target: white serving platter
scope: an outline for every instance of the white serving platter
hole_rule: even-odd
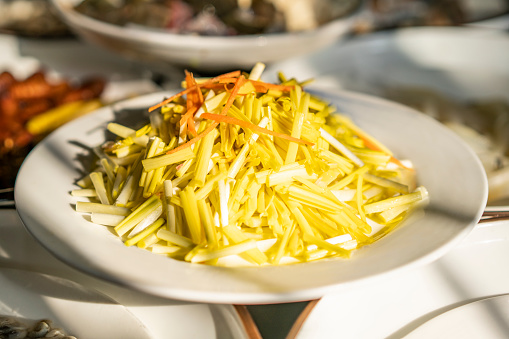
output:
[[[27,158],[19,173],[15,189],[16,207],[29,232],[46,248],[62,261],[92,276],[158,296],[189,301],[242,304],[276,303],[316,299],[328,293],[339,291],[349,285],[385,274],[431,262],[445,254],[470,232],[484,211],[487,195],[487,184],[484,171],[477,157],[460,139],[434,120],[404,106],[361,94],[343,92],[320,94],[367,131],[386,144],[400,158],[411,160],[417,170],[418,181],[429,190],[431,201],[423,216],[411,221],[383,239],[359,251],[349,260],[326,260],[310,263],[268,267],[245,267],[229,268],[187,263],[158,256],[140,249],[127,247],[106,228],[92,223],[74,211],[75,199],[68,193],[75,187],[73,183],[84,173],[80,157],[89,153],[89,149],[103,142],[106,123],[115,119],[115,113],[130,111],[140,116],[147,107],[162,100],[167,93],[157,93],[137,98],[103,109],[70,123],[52,134],[36,147]]]

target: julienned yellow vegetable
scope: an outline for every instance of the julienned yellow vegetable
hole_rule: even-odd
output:
[[[303,262],[332,257],[348,258],[353,251],[380,239],[395,228],[407,215],[427,201],[427,192],[424,187],[416,187],[414,170],[404,165],[382,144],[356,126],[346,117],[336,113],[332,106],[303,90],[301,84],[280,74],[281,85],[269,84],[258,80],[265,65],[257,64],[251,73],[232,72],[210,79],[196,79],[187,71],[183,91],[150,108],[150,122],[137,130],[111,122],[107,128],[119,138],[95,150],[99,157],[98,168],[80,182],[81,189],[73,191],[74,196],[89,197],[90,203],[77,202],[77,212],[95,213],[92,219],[111,227],[126,245],[139,247],[160,255],[190,262],[218,265],[261,265]]]

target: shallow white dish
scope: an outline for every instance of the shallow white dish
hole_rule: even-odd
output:
[[[507,338],[509,323],[509,295],[502,295],[481,300],[464,305],[444,313],[434,318],[422,325],[405,337],[409,339],[439,338],[462,338],[466,339],[485,338],[498,339]]]
[[[103,315],[102,309],[110,310],[111,316],[105,319],[110,321],[112,315],[120,313],[123,317],[117,319],[116,326],[120,326],[123,321],[129,321],[128,327],[137,326],[141,322],[152,339],[236,339],[247,338],[242,321],[232,305],[193,303],[158,298],[111,284],[84,274],[58,260],[46,250],[27,232],[14,209],[0,210],[0,267],[0,274],[10,268],[12,272],[24,271],[29,273],[18,273],[24,280],[19,282],[22,286],[40,281],[46,277],[51,278],[57,288],[61,286],[58,282],[65,282],[69,289],[74,286],[79,286],[78,290],[82,303],[93,302],[99,311],[99,315]],[[17,309],[17,315],[49,318],[50,314],[41,312],[37,305],[31,307],[29,315],[20,300],[24,294],[17,293],[10,304],[11,308],[1,304],[3,294],[0,293],[0,314],[11,314],[10,309]],[[78,338],[95,338],[96,330],[91,328]],[[132,331],[133,336],[112,336],[108,338],[137,339],[137,331]],[[72,322],[60,323],[60,326],[69,325],[69,330],[76,330]],[[61,308],[57,306],[52,317],[56,322],[55,314],[60,314]],[[97,304],[98,294],[102,296],[105,304]],[[42,303],[45,296],[31,295]],[[72,302],[68,300],[58,303],[72,306]],[[96,315],[91,313],[87,319]],[[34,289],[35,294],[40,290]],[[83,289],[89,292],[82,293]]]
[[[509,254],[509,221],[479,223],[470,234],[453,249],[437,261],[416,269],[408,270],[363,284],[354,285],[340,293],[326,295],[319,301],[299,332],[298,339],[327,339],[336,337],[339,332],[344,339],[396,338],[411,338],[412,333],[420,331],[420,327],[462,307],[477,301],[509,293],[509,272],[506,267]],[[491,319],[499,317],[495,311],[484,316],[482,326],[490,324]],[[471,318],[460,310],[465,327],[467,322],[476,322],[480,317]],[[440,338],[438,332],[431,335],[421,336],[417,338]],[[466,338],[461,335],[449,335],[448,338]],[[477,338],[494,338],[490,336],[477,336]],[[508,321],[503,319],[507,326]]]
[[[54,6],[66,24],[79,36],[88,42],[102,47],[128,58],[132,58],[149,62],[167,63],[207,71],[229,70],[241,68],[249,69],[257,62],[263,62],[268,63],[283,60],[292,56],[306,54],[330,45],[349,32],[353,24],[355,11],[349,15],[326,24],[314,30],[284,34],[247,35],[224,37],[171,34],[163,31],[117,26],[88,17],[73,10],[72,6],[80,2],[76,0],[51,0]]]
[[[167,93],[157,93],[127,101],[84,117],[61,128],[48,137],[28,156],[19,173],[15,189],[16,206],[23,222],[31,234],[60,259],[88,274],[136,289],[164,297],[193,301],[236,304],[289,302],[314,299],[359,281],[404,268],[430,262],[443,255],[469,233],[479,219],[486,203],[487,185],[484,170],[473,152],[458,138],[434,120],[406,107],[369,96],[346,92],[338,92],[331,94],[319,93],[334,104],[360,126],[386,144],[400,158],[410,159],[417,169],[418,181],[429,190],[431,202],[422,218],[414,220],[376,243],[359,251],[349,260],[325,260],[312,263],[272,267],[260,267],[228,268],[191,264],[164,258],[136,248],[128,248],[105,227],[90,223],[73,210],[75,201],[69,194],[82,169],[79,158],[89,151],[84,149],[103,143],[106,123],[116,118],[114,112],[130,111],[139,117],[147,107],[162,100]]]
[[[312,54],[292,58],[270,65],[264,73],[267,81],[275,81],[275,74],[280,71],[301,81],[312,78],[316,80],[308,87],[313,88],[343,89],[361,92],[383,97],[387,89],[411,87],[427,88],[459,100],[465,101],[499,97],[509,101],[509,64],[506,59],[509,52],[509,36],[502,31],[464,27],[416,27],[370,34],[344,41]]]
[[[0,268],[0,284],[1,288],[0,301],[0,316],[16,317],[26,326],[30,327],[40,320],[50,320],[53,328],[62,328],[65,333],[80,338],[95,338],[99,339],[124,338],[151,338],[147,328],[131,313],[123,306],[116,303],[107,297],[97,292],[65,279],[27,271],[12,269]],[[111,326],[115,323],[119,326]]]

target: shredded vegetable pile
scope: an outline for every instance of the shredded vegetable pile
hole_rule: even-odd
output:
[[[272,265],[303,262],[335,257],[348,258],[357,249],[376,241],[390,232],[411,212],[428,200],[425,187],[416,187],[414,170],[409,163],[397,160],[386,147],[355,125],[349,118],[336,112],[331,105],[303,90],[304,84],[280,74],[280,84],[271,84],[259,80],[264,69],[264,64],[257,64],[248,75],[238,71],[211,78],[196,78],[186,71],[183,91],[150,108],[150,121],[138,131],[112,122],[107,127],[118,138],[94,149],[99,158],[97,168],[79,182],[80,188],[72,191],[72,196],[88,198],[76,202],[76,211],[90,214],[92,223],[110,226],[126,246],[136,246],[154,253],[189,262],[216,265]]]

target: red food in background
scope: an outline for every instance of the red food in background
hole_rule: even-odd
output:
[[[97,78],[92,78],[76,84],[68,80],[50,80],[44,71],[36,72],[25,79],[17,79],[9,72],[5,71],[0,74],[0,187],[13,187],[15,175],[25,156],[42,136],[34,136],[26,130],[25,125],[31,118],[63,104],[79,100],[88,100],[100,97],[105,87],[105,79]]]

